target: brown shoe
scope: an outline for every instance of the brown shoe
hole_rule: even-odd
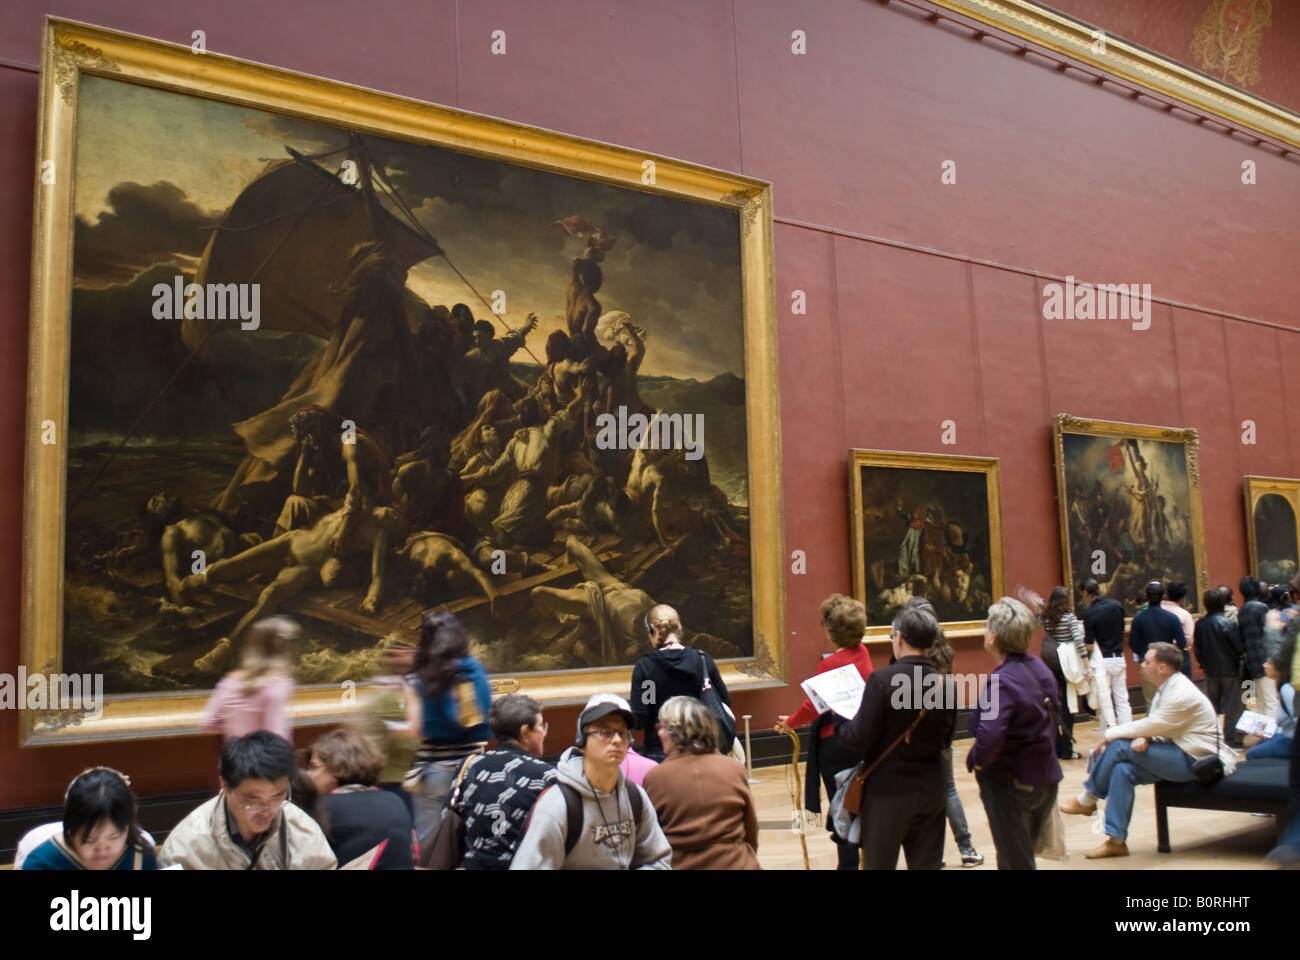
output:
[[[1076,797],[1070,797],[1065,803],[1061,804],[1059,808],[1061,812],[1068,814],[1074,814],[1087,816],[1091,816],[1095,814],[1097,810],[1097,805],[1093,804],[1089,806],[1085,806],[1079,803]]]
[[[1126,843],[1109,837],[1100,846],[1084,854],[1086,859],[1096,859],[1112,857],[1128,856],[1129,852]]]

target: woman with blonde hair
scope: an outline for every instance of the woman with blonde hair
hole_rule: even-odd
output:
[[[761,870],[756,854],[759,832],[758,817],[744,766],[718,752],[719,738],[717,723],[709,709],[695,697],[675,696],[662,705],[658,717],[658,734],[664,748],[665,760],[646,774],[644,787],[657,813],[659,823],[672,848],[672,869]]]
[[[267,730],[292,742],[292,729],[287,710],[294,688],[293,676],[295,651],[301,634],[300,626],[288,617],[276,616],[257,621],[249,627],[240,652],[238,668],[221,679],[205,705],[201,721],[204,731],[220,731],[225,742],[259,730]]]
[[[649,609],[642,619],[652,651],[641,657],[634,666],[629,702],[636,720],[636,727],[645,731],[642,754],[658,762],[665,756],[656,727],[660,706],[675,696],[701,697],[707,688],[714,690],[723,704],[730,708],[729,694],[713,659],[705,651],[683,644],[684,629],[677,611],[669,605],[659,604]],[[719,748],[730,753],[733,738],[720,730]]]

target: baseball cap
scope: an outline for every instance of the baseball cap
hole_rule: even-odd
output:
[[[635,725],[635,717],[628,702],[618,695],[610,693],[597,693],[590,698],[579,715],[576,733],[576,743],[581,745],[583,741],[583,731],[584,727],[603,717],[616,713],[622,716],[630,731]]]

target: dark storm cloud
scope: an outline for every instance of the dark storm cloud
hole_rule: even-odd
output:
[[[220,212],[204,211],[186,197],[186,192],[171,182],[163,181],[147,186],[132,182],[120,183],[110,190],[106,199],[110,211],[99,213],[94,224],[77,215],[74,244],[75,281],[80,285],[96,286],[127,281],[153,264],[196,258],[201,255],[209,235],[209,228],[219,220]]]

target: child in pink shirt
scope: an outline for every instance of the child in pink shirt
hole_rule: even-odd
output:
[[[256,622],[249,627],[240,657],[240,667],[220,680],[204,708],[200,725],[206,731],[221,732],[225,741],[259,730],[267,730],[292,742],[292,728],[288,715],[288,706],[294,690],[292,653],[300,634],[299,626],[287,617],[273,617]]]

